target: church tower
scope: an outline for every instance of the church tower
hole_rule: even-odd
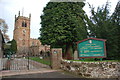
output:
[[[19,13],[17,17],[16,16],[15,14],[15,23],[14,30],[13,39],[16,40],[17,44],[17,52],[20,56],[20,54],[25,54],[29,51],[30,43],[30,28],[31,14],[29,14],[29,17],[25,17],[22,15],[21,17],[20,12],[19,10]]]

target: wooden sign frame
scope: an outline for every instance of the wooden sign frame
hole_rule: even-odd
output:
[[[93,38],[89,38],[76,42],[78,51],[78,57],[81,58],[106,58],[107,54],[106,56],[106,46],[105,41],[107,40],[103,39]],[[92,40],[103,41],[104,45],[104,56],[95,56],[83,57],[80,56],[80,53],[78,48],[79,44],[85,41],[87,41],[88,40]]]

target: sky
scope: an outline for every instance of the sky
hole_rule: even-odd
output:
[[[14,27],[15,15],[18,15],[18,11],[21,11],[21,15],[23,12],[23,16],[29,17],[30,12],[31,14],[31,26],[30,24],[31,33],[30,37],[33,38],[38,38],[40,35],[39,29],[41,28],[40,21],[41,23],[40,17],[42,13],[43,15],[43,12],[42,12],[44,8],[46,5],[50,0],[0,0],[0,18],[4,19],[6,22],[9,28],[7,33],[9,36],[11,41],[13,38],[13,33]],[[95,9],[99,6],[106,5],[104,4],[108,1],[106,0],[86,0],[85,4],[86,2],[86,4],[84,8],[83,8],[89,17],[90,15],[90,9],[87,3],[89,3],[95,7]],[[111,14],[112,14],[114,10],[116,5],[117,5],[118,0],[107,0],[109,1],[111,6],[110,8],[111,12],[110,10]]]

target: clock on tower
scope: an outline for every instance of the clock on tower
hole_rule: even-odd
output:
[[[15,25],[14,30],[13,39],[16,40],[17,44],[17,53],[22,54],[23,53],[27,53],[29,51],[30,43],[30,21],[31,15],[29,15],[29,17],[20,16],[20,12],[19,10],[19,14],[17,18],[15,14]]]

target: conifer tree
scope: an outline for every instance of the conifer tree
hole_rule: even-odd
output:
[[[87,17],[84,10],[83,9],[83,8],[85,4],[84,2],[49,2],[46,7],[45,7],[43,11],[43,15],[41,15],[41,25],[42,25],[40,29],[40,38],[39,38],[43,44],[48,44],[52,46],[53,47],[62,47],[64,46],[65,51],[65,55],[67,59],[71,59],[72,58],[73,48],[73,44],[77,41],[87,38],[87,32],[86,21]]]

